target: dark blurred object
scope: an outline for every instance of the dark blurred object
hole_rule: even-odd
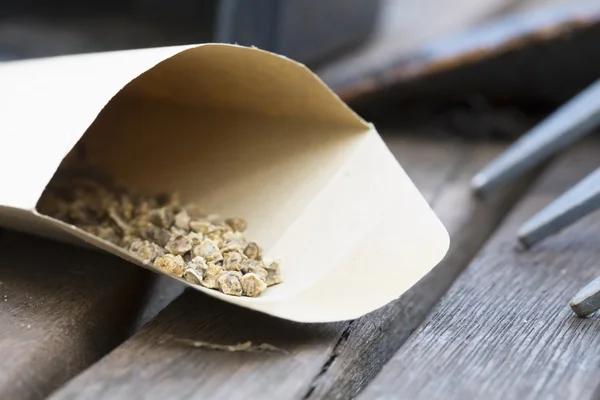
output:
[[[141,18],[145,20],[150,20],[154,24],[172,29],[184,29],[188,34],[186,44],[191,44],[215,41],[215,32],[219,29],[218,26],[217,16],[221,1],[217,0],[171,0],[167,1],[161,0],[127,0],[132,3],[131,10],[131,15],[137,18]]]
[[[114,0],[92,1],[68,0],[55,0],[51,1],[37,0],[2,0],[0,3],[0,18],[19,16],[58,17],[89,15],[96,15],[100,13],[113,12],[127,8],[128,0]]]
[[[367,119],[372,120],[425,105],[429,107],[466,100],[475,96],[495,105],[545,106],[550,109],[569,99],[600,76],[600,2],[595,0],[590,2],[569,2],[562,5],[530,10],[499,18],[427,46],[408,56],[388,59],[376,66],[336,82],[334,74],[326,82],[346,101]]]
[[[218,27],[216,37],[216,42],[237,43],[244,45],[252,45],[275,52],[305,63],[310,63],[330,58],[340,52],[363,42],[367,39],[375,27],[380,9],[379,0],[245,0],[221,0],[219,6]]]
[[[203,32],[210,26],[212,34],[211,41],[252,46],[278,53],[304,63],[318,62],[364,42],[375,28],[380,9],[380,0],[232,0],[200,1],[180,0],[167,2],[159,0],[134,0],[135,10],[141,14],[168,19],[179,24],[183,22],[194,24]]]
[[[304,63],[316,63],[351,48],[365,41],[376,25],[379,9],[379,0],[257,0],[248,1],[226,0],[174,0],[170,1],[152,0],[114,0],[95,2],[84,2],[72,0],[58,0],[51,3],[38,0],[0,0],[0,55],[10,48],[23,58],[146,47],[213,42],[223,42],[254,46],[284,55]]]

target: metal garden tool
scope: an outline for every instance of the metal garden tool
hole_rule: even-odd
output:
[[[497,158],[473,178],[472,187],[478,194],[484,194],[494,188],[510,181],[539,165],[553,155],[591,132],[600,125],[600,78],[519,139]],[[529,247],[572,224],[596,210],[600,208],[600,167],[523,224],[518,232],[518,239],[524,246]],[[571,300],[571,307],[578,316],[589,315],[600,308],[600,277],[583,289]]]

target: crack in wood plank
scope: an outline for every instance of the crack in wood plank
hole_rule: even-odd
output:
[[[355,321],[349,321],[346,327],[340,336],[331,353],[328,359],[324,364],[321,370],[317,376],[312,380],[306,393],[302,397],[302,399],[309,399],[315,390],[319,386],[320,382],[327,374],[330,368],[340,353],[340,349],[343,345],[348,339],[352,331],[352,326]]]

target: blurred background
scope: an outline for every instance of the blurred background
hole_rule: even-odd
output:
[[[0,61],[102,51],[209,42],[223,42],[254,46],[288,56],[309,66],[352,107],[365,118],[380,124],[391,123],[478,137],[515,136],[534,120],[568,99],[600,76],[600,0],[330,0],[169,0],[107,0],[85,1],[0,0]]]
[[[87,1],[65,0],[48,1],[36,0],[2,0],[1,4],[0,51],[4,59],[25,58],[110,50],[208,42],[227,42],[251,45],[281,53],[304,61],[322,58],[365,39],[375,28],[380,8],[377,0],[314,0],[292,1],[266,0],[241,1],[237,0],[175,0],[171,1],[147,0],[105,0]]]

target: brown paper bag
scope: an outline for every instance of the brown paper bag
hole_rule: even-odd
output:
[[[307,68],[284,57],[253,48],[215,44],[79,55],[6,63],[0,67],[0,225],[64,241],[94,246],[159,273],[122,249],[74,227],[36,212],[36,204],[49,181],[76,142],[84,143],[92,161],[133,189],[161,191],[180,190],[185,200],[200,202],[209,212],[246,218],[249,225],[247,235],[263,245],[266,257],[281,258],[284,283],[270,287],[258,298],[236,297],[187,283],[196,289],[227,302],[286,319],[305,322],[324,322],[358,318],[397,298],[419,280],[443,258],[449,246],[448,233],[383,142],[373,126],[360,119]]]

